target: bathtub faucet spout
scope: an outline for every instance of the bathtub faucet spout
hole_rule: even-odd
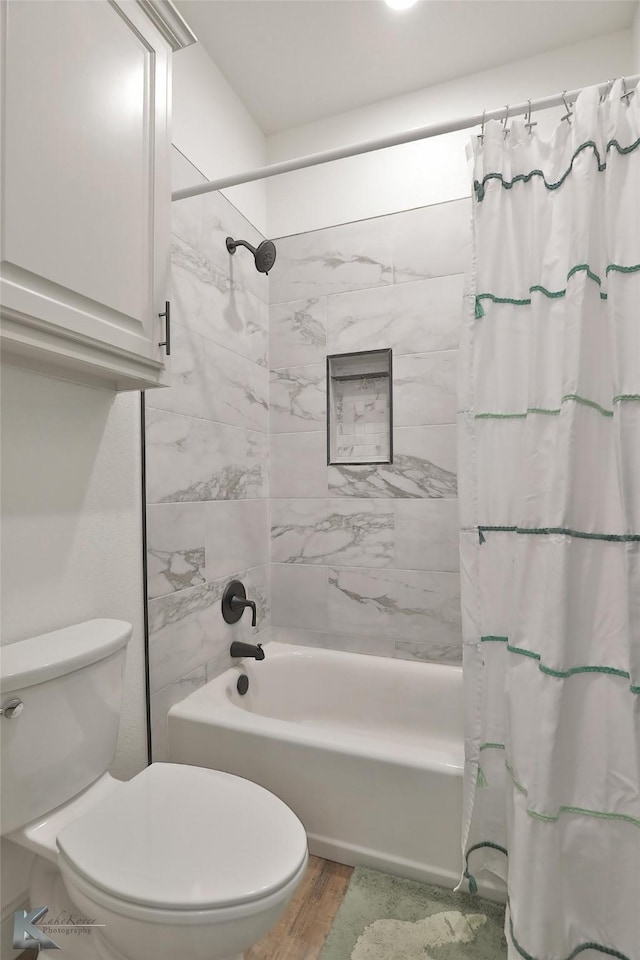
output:
[[[265,654],[260,643],[255,645],[239,641],[233,641],[230,648],[230,656],[238,658],[241,657],[251,657],[257,660],[265,660]]]

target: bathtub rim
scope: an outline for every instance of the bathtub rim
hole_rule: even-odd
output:
[[[172,719],[222,727],[267,740],[275,738],[289,744],[301,744],[311,749],[328,750],[344,755],[353,755],[419,770],[427,769],[448,776],[462,777],[464,769],[464,736],[458,744],[452,741],[436,742],[425,754],[417,744],[406,745],[395,739],[381,740],[373,730],[371,734],[348,732],[344,733],[322,725],[272,717],[247,710],[234,703],[227,694],[229,684],[235,685],[239,676],[248,674],[244,662],[240,661],[172,706],[167,714],[169,753],[170,749]],[[390,664],[399,664],[398,673],[413,661],[399,661],[362,654],[312,648],[270,640],[265,646],[265,653],[273,658],[310,659],[320,656],[329,659],[348,657],[352,664],[365,657],[370,661],[383,662],[374,669],[381,671]],[[462,683],[462,667],[448,664],[420,663],[418,668],[446,669],[454,672],[457,681]],[[260,664],[250,664],[250,669],[260,670]]]

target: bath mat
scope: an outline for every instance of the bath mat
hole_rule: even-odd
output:
[[[506,960],[507,950],[504,934],[504,906],[474,896],[397,877],[359,866],[354,872],[348,889],[318,960]]]

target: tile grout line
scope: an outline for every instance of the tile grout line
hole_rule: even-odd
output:
[[[411,280],[377,284],[372,286],[358,287],[351,288],[333,293],[320,293],[305,297],[300,297],[279,301],[269,301],[268,305],[269,309],[285,306],[289,304],[318,302],[323,299],[327,300],[327,314],[328,312],[328,301],[333,298],[346,297],[356,294],[361,294],[370,291],[385,289],[394,289],[420,283],[425,283],[455,277],[465,278],[466,274],[464,270],[424,277],[417,277]]]
[[[184,331],[205,341],[222,350],[231,354],[239,359],[256,367],[260,370],[268,372],[270,368],[268,362],[268,351],[265,351],[265,361],[264,363],[242,354],[237,351],[213,338],[208,336],[177,320],[172,317],[172,328],[177,327]]]
[[[413,359],[417,357],[428,357],[454,354],[459,355],[459,346],[430,350],[422,350],[411,353],[400,354],[393,352],[394,363],[399,360],[406,359]],[[290,364],[278,367],[269,367],[269,373],[277,373],[281,371],[300,369],[304,369],[310,367],[320,367],[326,371],[326,355],[322,360],[311,363],[294,364]],[[388,349],[380,346],[379,350]]]

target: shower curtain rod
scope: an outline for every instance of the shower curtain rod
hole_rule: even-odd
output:
[[[394,134],[275,163],[242,173],[221,178],[199,185],[178,190],[172,193],[172,202],[230,187],[329,162],[470,128],[480,125],[484,121],[527,114],[530,110],[535,112],[557,106],[563,106],[565,101],[574,102],[584,87],[563,93],[485,112],[468,117],[441,123],[436,123]],[[633,88],[640,80],[640,74],[624,78],[628,88]],[[607,91],[612,84],[610,80],[597,85],[600,93]]]

